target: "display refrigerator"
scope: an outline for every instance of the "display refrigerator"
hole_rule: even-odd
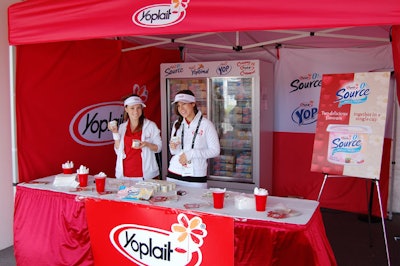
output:
[[[162,136],[163,141],[162,162],[162,175],[166,178],[169,161],[171,157],[168,144],[172,127],[177,118],[172,103],[175,96],[180,90],[189,89],[195,94],[197,106],[204,116],[211,120],[215,126],[218,134],[221,148],[220,155],[208,160],[208,187],[221,187],[239,191],[250,191],[257,187],[272,189],[272,170],[273,132],[273,87],[273,67],[271,63],[258,60],[236,60],[234,61],[191,62],[161,64],[160,74],[161,80]]]

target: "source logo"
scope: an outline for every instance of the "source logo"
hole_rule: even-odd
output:
[[[122,224],[112,229],[109,235],[111,243],[120,253],[133,262],[139,265],[169,265],[173,266],[188,265],[201,265],[202,259],[202,254],[200,248],[203,244],[203,238],[207,236],[206,226],[200,217],[196,217],[189,219],[185,214],[181,213],[177,217],[178,222],[173,224],[170,231],[144,226],[132,224]]]
[[[185,72],[184,71],[184,70],[181,64],[175,64],[173,65],[172,65],[164,70],[165,75],[166,77],[168,76],[177,74]]]
[[[179,0],[171,0],[171,4],[158,4],[146,6],[138,10],[134,13],[132,17],[132,21],[138,26],[151,28],[171,26],[176,24],[180,22],[185,18],[186,14],[186,9],[190,1],[190,0],[185,1]]]
[[[363,82],[359,84],[355,82],[350,82],[341,88],[336,92],[337,100],[334,102],[339,102],[338,107],[341,107],[342,105],[349,104],[360,104],[366,102],[370,93],[370,89],[367,83]]]
[[[299,92],[305,89],[314,89],[312,88],[320,89],[322,84],[321,74],[317,73],[307,73],[309,74],[302,75],[297,78],[290,83],[291,90],[290,93],[297,91]]]
[[[112,135],[108,128],[108,122],[112,120],[117,120],[120,125],[123,120],[123,104],[120,102],[105,102],[86,107],[78,112],[73,118],[69,127],[70,135],[76,142],[86,146],[99,146],[108,145],[113,143]]]

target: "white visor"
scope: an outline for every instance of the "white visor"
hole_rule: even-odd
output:
[[[194,96],[182,93],[176,95],[173,102],[171,103],[174,104],[178,102],[191,103],[197,102],[196,101],[196,100]]]
[[[140,104],[144,107],[146,107],[146,106],[143,102],[141,98],[137,96],[132,96],[128,98],[124,101],[124,106],[129,106],[133,105]]]

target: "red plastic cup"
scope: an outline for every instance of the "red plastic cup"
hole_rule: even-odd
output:
[[[96,191],[99,193],[101,193],[105,191],[105,185],[106,177],[103,177],[95,176]]]
[[[213,192],[213,200],[214,208],[217,209],[222,209],[224,205],[225,191],[223,190],[216,190],[214,191]]]
[[[78,174],[78,178],[80,186],[81,187],[86,187],[88,184],[88,174]]]
[[[256,211],[258,211],[262,212],[266,210],[267,196],[268,195],[256,195],[256,194],[254,195],[255,199],[256,207]]]
[[[63,174],[72,174],[73,172],[73,168],[63,168]]]

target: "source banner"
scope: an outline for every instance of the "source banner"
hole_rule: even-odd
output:
[[[327,174],[350,176],[374,179],[379,179],[381,168],[382,154],[386,120],[390,79],[390,72],[367,72],[363,73],[337,74],[325,74],[322,78],[321,92],[311,168],[311,171]]]

